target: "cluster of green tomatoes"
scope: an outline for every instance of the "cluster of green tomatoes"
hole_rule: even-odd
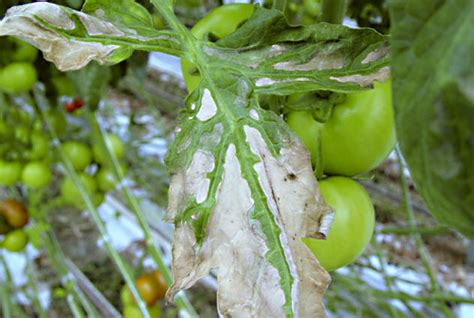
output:
[[[63,155],[78,174],[79,179],[92,199],[95,205],[99,205],[103,200],[105,193],[115,188],[118,180],[108,165],[105,150],[96,143],[92,146],[88,143],[74,140],[64,140],[68,130],[68,121],[64,112],[73,113],[83,106],[83,101],[79,98],[71,98],[75,93],[74,86],[65,75],[52,78],[52,83],[59,96],[63,99],[67,97],[68,101],[64,103],[64,111],[57,108],[52,108],[44,113],[44,119],[34,108],[27,105],[11,105],[6,97],[27,96],[38,79],[36,69],[33,63],[37,57],[38,50],[29,44],[13,38],[7,38],[1,43],[9,48],[9,64],[0,69],[0,136],[0,186],[23,186],[31,190],[40,190],[48,187],[53,178],[53,168],[60,159],[59,155]],[[66,176],[60,182],[60,191],[62,202],[83,209],[85,206],[75,182]],[[120,160],[124,155],[124,146],[120,138],[113,134],[106,134],[105,139],[108,149]],[[51,134],[47,133],[45,122],[47,122],[56,135],[62,137],[61,152],[52,151],[53,141]],[[122,164],[120,169],[124,172]]]
[[[24,249],[28,242],[28,236],[24,229],[24,227],[28,224],[29,218],[27,208],[20,202],[15,199],[7,199],[0,201],[0,248],[4,248],[11,252],[19,252]]]
[[[360,256],[370,241],[374,228],[375,219],[373,204],[367,192],[353,177],[366,174],[380,165],[396,144],[393,116],[390,80],[383,83],[375,82],[373,89],[349,94],[342,96],[322,91],[287,96],[284,103],[287,107],[284,117],[288,125],[298,136],[311,154],[312,163],[317,172],[319,187],[325,200],[336,212],[334,221],[326,240],[303,239],[325,269],[331,271],[351,263]],[[192,32],[198,39],[207,36],[213,39],[219,39],[233,32],[252,15],[255,7],[251,4],[230,4],[219,7],[211,12],[193,27]],[[200,80],[200,73],[194,72],[195,68],[188,60],[182,60],[182,71],[187,88],[190,92],[198,87]],[[333,103],[324,116],[312,110],[312,106],[303,104],[313,101],[318,101],[318,96],[324,96],[326,103]],[[308,111],[295,111],[305,105]]]

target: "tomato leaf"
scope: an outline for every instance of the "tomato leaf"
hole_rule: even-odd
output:
[[[228,74],[218,82],[204,80],[188,99],[175,140],[167,155],[166,162],[172,173],[169,195],[169,217],[177,224],[173,244],[173,270],[175,281],[168,294],[168,300],[180,289],[188,288],[213,269],[217,270],[219,289],[219,312],[224,316],[275,317],[324,317],[322,295],[329,283],[329,276],[302,242],[301,237],[324,237],[334,215],[324,203],[312,171],[309,154],[300,141],[289,129],[279,116],[260,108],[249,83],[234,74]],[[223,77],[224,71],[212,70]]]
[[[373,80],[384,81],[389,77],[389,45],[388,38],[371,29],[353,29],[340,25],[322,23],[305,26],[289,26],[283,14],[279,10],[256,7],[254,15],[235,32],[217,42],[217,46],[211,46],[205,49],[210,62],[228,64],[233,63],[255,83],[256,92],[267,94],[286,95],[297,92],[320,90],[330,90],[340,92],[347,92],[356,91],[372,86]]]
[[[136,3],[128,15],[117,9],[117,3],[106,9],[100,9],[101,1],[88,1],[84,7],[92,14],[88,14],[50,3],[42,2],[13,7],[9,9],[5,17],[0,23],[0,36],[9,35],[17,37],[28,42],[42,50],[45,58],[54,63],[60,70],[64,71],[80,69],[93,59],[101,64],[115,64],[129,57],[134,50],[155,51],[160,51],[180,56],[181,51],[174,31],[157,31],[147,24],[147,17]]]
[[[416,187],[423,197],[431,213],[441,222],[455,228],[470,238],[474,238],[474,90],[474,2],[466,0],[408,1],[393,0],[390,8],[392,25],[393,47],[393,92],[396,118],[397,132],[402,152],[407,162]]]

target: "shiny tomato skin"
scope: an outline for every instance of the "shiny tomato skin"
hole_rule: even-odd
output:
[[[374,82],[375,89],[347,94],[345,101],[335,106],[329,119],[323,124],[313,119],[311,113],[307,111],[301,112],[291,112],[288,116],[287,122],[301,139],[310,152],[313,164],[317,165],[319,147],[324,172],[329,175],[337,175],[352,176],[368,172],[380,165],[394,147],[396,140],[391,93],[390,81],[382,83]]]
[[[304,239],[303,240],[326,270],[332,271],[348,264],[352,262],[360,256],[370,241],[374,230],[375,217],[373,204],[367,192],[362,186],[352,179],[345,177],[330,177],[319,182],[321,192],[326,203],[335,210],[335,218],[326,240]]]
[[[324,171],[329,174],[352,176],[372,170],[382,163],[395,146],[396,140],[390,81],[382,83],[374,82],[374,89],[348,94],[345,101],[334,108],[330,119],[324,126],[321,132],[322,152]]]
[[[0,90],[10,94],[15,94],[29,91],[37,80],[37,73],[35,68],[32,64],[24,62],[15,62],[8,65],[2,69],[0,69]]]
[[[28,214],[27,208],[20,202],[14,199],[6,199],[0,202],[0,216],[4,217],[8,224],[14,228],[22,228],[27,224],[29,219]]]
[[[193,27],[191,31],[196,38],[202,39],[206,33],[211,33],[219,38],[223,38],[233,32],[246,20],[254,13],[254,4],[240,4],[236,3],[223,5],[213,10]],[[198,87],[201,77],[199,74],[191,74],[190,72],[196,68],[191,62],[182,58],[181,62],[183,77],[188,91],[191,92]]]

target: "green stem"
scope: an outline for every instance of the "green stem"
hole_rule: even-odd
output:
[[[405,167],[400,150],[397,145],[396,151],[400,174],[400,179],[402,194],[402,204],[407,216],[409,226],[412,228],[416,228],[417,226],[414,212],[412,207],[409,187],[408,183],[407,178],[404,172],[404,167]],[[425,245],[422,240],[420,233],[414,232],[416,233],[411,234],[415,241],[416,248],[420,255],[422,263],[429,278],[431,287],[430,293],[442,291],[442,287],[439,285],[437,280],[435,276],[431,258],[429,253]],[[441,308],[448,317],[452,316],[451,312],[446,305],[442,305]]]
[[[97,209],[94,205],[89,193],[86,189],[72,165],[69,159],[62,149],[60,141],[54,129],[41,109],[46,107],[47,102],[45,98],[39,90],[35,88],[34,93],[37,106],[36,108],[38,113],[44,122],[45,122],[54,145],[59,153],[59,158],[66,175],[73,183],[78,190],[81,198],[85,204],[103,240],[103,246],[118,269],[129,287],[132,294],[137,301],[138,306],[144,318],[151,318],[146,305],[146,304],[141,297],[139,292],[134,283],[134,279],[132,274],[129,270],[125,261],[120,256],[118,252],[114,249],[112,245],[104,223]]]
[[[141,228],[144,234],[145,243],[149,254],[157,265],[160,271],[169,287],[173,281],[171,273],[168,267],[163,260],[163,257],[159,249],[154,244],[151,230],[144,213],[141,208],[136,197],[131,192],[127,186],[120,186],[120,189],[128,205],[134,213]],[[102,153],[106,154],[106,162],[113,173],[116,180],[123,180],[125,177],[119,163],[118,159],[115,155],[109,148],[104,138],[105,134],[102,129],[97,120],[95,113],[92,112],[88,114],[88,119],[92,127],[93,135],[97,137],[97,145],[101,148]],[[198,316],[194,309],[184,294],[178,295],[176,301],[178,308],[185,310],[193,317],[197,317]]]
[[[440,235],[445,234],[450,232],[449,228],[443,225],[438,225],[434,227],[424,227],[420,226],[414,227],[386,227],[380,230],[379,233],[386,234],[408,235],[412,235],[416,233],[422,235]]]
[[[44,310],[38,298],[38,289],[36,288],[36,284],[33,275],[33,268],[30,261],[29,262],[29,257],[27,252],[25,249],[24,256],[27,260],[26,262],[26,266],[25,270],[27,278],[27,283],[30,290],[30,293],[27,292],[24,294],[29,295],[30,300],[32,303],[35,311],[39,316],[41,318],[48,318],[47,314]]]
[[[323,0],[322,9],[322,21],[335,24],[340,24],[343,20],[346,11],[347,5],[347,0]]]
[[[282,12],[285,12],[286,6],[286,0],[274,0],[273,3],[273,8],[278,10]]]
[[[2,317],[5,318],[11,318],[12,316],[11,311],[12,313],[12,308],[10,293],[11,278],[10,273],[2,254],[0,252],[0,261],[1,261],[5,277],[5,281],[0,283],[0,287],[2,302]]]

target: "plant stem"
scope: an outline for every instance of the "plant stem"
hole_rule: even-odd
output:
[[[424,227],[420,226],[414,227],[408,226],[410,227],[386,227],[380,230],[379,233],[386,234],[408,235],[412,235],[415,233],[422,235],[439,235],[449,233],[449,228],[443,225],[439,225],[432,227]]]
[[[47,102],[43,94],[36,88],[34,90],[34,95],[36,103],[36,109],[43,122],[45,122],[54,145],[59,154],[59,158],[66,175],[73,183],[79,192],[81,198],[85,204],[103,240],[103,246],[118,269],[129,287],[132,294],[137,301],[138,306],[142,314],[146,318],[151,318],[145,303],[141,297],[139,292],[135,285],[133,276],[129,270],[125,261],[120,256],[118,252],[114,249],[112,245],[104,223],[97,209],[93,203],[89,193],[86,189],[72,165],[69,159],[62,149],[60,141],[54,129],[41,109],[46,107]]]
[[[29,256],[27,250],[25,250],[24,255],[27,261],[26,262],[26,266],[25,270],[27,278],[27,283],[29,288],[31,292],[31,294],[26,292],[25,294],[30,294],[30,299],[33,305],[35,311],[39,316],[41,318],[47,318],[47,314],[44,310],[38,298],[38,289],[36,288],[36,284],[33,275],[33,268],[29,260]]]
[[[346,11],[347,5],[347,0],[323,0],[322,9],[322,21],[335,24],[340,24],[343,20]]]
[[[273,8],[278,10],[282,12],[285,12],[286,6],[286,0],[273,0]]]
[[[402,155],[400,150],[397,145],[396,151],[398,164],[400,173],[400,180],[402,193],[402,205],[407,215],[408,223],[411,228],[416,228],[417,226],[414,212],[412,207],[409,188],[407,178],[404,172],[404,163],[402,159]],[[420,255],[422,263],[429,278],[431,287],[431,292],[437,292],[442,291],[442,287],[439,285],[437,280],[435,276],[431,258],[428,251],[421,238],[420,233],[415,232],[411,235],[414,239],[417,250]],[[445,305],[440,308],[445,312],[446,316],[451,316],[451,312]]]
[[[159,249],[154,245],[152,234],[144,213],[140,206],[136,197],[131,192],[129,188],[120,184],[119,189],[122,193],[128,205],[134,213],[143,232],[146,246],[148,252],[157,265],[160,272],[163,276],[168,286],[170,286],[173,281],[171,273],[168,267],[163,260],[163,257]],[[101,148],[102,153],[106,154],[106,162],[113,173],[116,180],[123,180],[125,177],[119,163],[118,159],[115,155],[109,148],[104,138],[105,134],[99,124],[95,113],[92,112],[88,114],[88,119],[91,125],[93,133],[98,139],[96,144]],[[192,306],[184,294],[177,295],[176,303],[179,308],[188,312],[192,316],[197,317],[197,314]]]

